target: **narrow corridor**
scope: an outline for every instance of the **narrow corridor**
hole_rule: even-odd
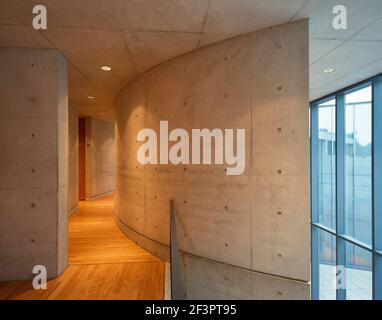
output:
[[[115,201],[112,195],[93,201],[80,201],[78,212],[72,215],[69,221],[69,266],[60,277],[49,281],[47,290],[33,290],[31,280],[23,281],[0,282],[0,299],[163,299],[164,293],[164,280],[165,266],[164,262],[142,249],[126,237],[119,229],[115,222],[114,215]]]

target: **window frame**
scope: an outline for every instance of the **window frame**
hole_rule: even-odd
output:
[[[368,251],[372,254],[372,299],[382,300],[382,74],[375,76],[310,102],[310,127],[311,185],[310,189],[311,195],[311,297],[315,300],[319,300],[319,230],[322,230],[334,236],[336,240],[336,260],[337,266],[346,266],[346,242]],[[345,95],[371,85],[372,95],[371,107],[372,111],[372,148],[371,153],[372,165],[372,245],[367,244],[345,234],[344,218],[345,206],[345,129],[345,110],[346,106]],[[319,223],[318,201],[319,195],[319,162],[318,145],[319,141],[318,114],[318,106],[334,98],[336,102],[335,108],[336,120],[336,160],[335,170],[336,192],[336,231]],[[336,293],[337,300],[346,300],[346,289],[337,286]]]

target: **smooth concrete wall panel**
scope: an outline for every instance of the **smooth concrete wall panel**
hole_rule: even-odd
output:
[[[96,118],[86,118],[86,199],[91,200],[114,191],[115,189],[116,156],[115,137],[115,129],[114,124],[95,119]]]
[[[60,71],[55,74],[58,85],[57,96],[58,101],[57,120],[57,150],[58,170],[57,175],[58,183],[58,203],[57,232],[58,267],[58,273],[61,274],[65,269],[68,263],[68,206],[68,196],[67,198],[68,190],[68,130],[69,126],[68,95],[68,80],[67,63],[66,59],[62,54],[58,54],[57,58],[58,68]]]
[[[213,260],[207,260],[194,256],[186,254],[182,254],[185,273],[186,286],[192,288],[194,283],[198,284],[215,292],[219,292],[228,297],[239,299],[251,299],[251,272],[248,271],[241,268],[237,268],[212,261]],[[193,296],[192,289],[189,297],[191,300]]]
[[[308,226],[310,222],[309,197],[309,128],[308,97],[302,93],[309,91],[309,69],[303,67],[308,65],[308,29],[299,27],[299,24],[293,24],[286,28],[272,28],[253,34],[253,56],[257,57],[252,69],[255,75],[252,79],[252,125],[254,129],[252,137],[253,145],[252,151],[253,165],[252,175],[256,182],[252,205],[253,210],[252,219],[252,266],[255,270],[307,281],[310,276],[310,239]]]
[[[147,237],[147,236],[135,231],[135,230],[126,225],[117,215],[116,217],[116,221],[122,231],[131,239],[137,244],[157,256],[169,262],[170,256],[170,252],[168,246]]]
[[[59,62],[57,57],[52,55],[53,50],[23,49],[1,48],[2,56],[8,60],[2,62],[2,93],[0,97],[0,103],[1,107],[0,116],[42,118],[56,118],[57,114],[57,108],[52,108],[52,105],[57,105],[58,91],[58,86],[57,79],[53,79]],[[17,93],[9,89],[18,89]],[[25,55],[21,52],[25,50]],[[44,90],[41,89],[43,83]],[[14,55],[9,52],[13,51]],[[46,94],[48,93],[56,93],[54,94]],[[46,76],[51,74],[51,77]],[[17,65],[18,73],[16,70]]]
[[[298,291],[284,289],[284,298],[308,298],[310,249],[309,202],[308,67],[308,22],[304,20],[248,34],[218,43],[171,60],[139,76],[122,90],[116,101],[117,181],[117,219],[132,239],[139,239],[141,245],[150,251],[159,244],[165,248],[169,246],[169,200],[174,198],[176,211],[178,242],[183,253],[205,258],[224,274],[232,272],[223,266],[232,266],[238,274],[236,287],[228,282],[216,280],[223,287],[207,286],[201,271],[191,278],[186,267],[186,276],[190,295],[195,298],[206,297],[215,292],[216,296],[237,298],[278,297],[276,291],[255,294],[251,271],[276,281],[278,288],[289,288],[291,283],[297,283]],[[142,142],[136,142],[138,130],[145,128],[154,129],[159,136],[159,121],[169,120],[169,129],[182,128],[186,130],[208,128],[246,129],[246,165],[244,173],[238,176],[226,176],[226,165],[140,165],[137,160],[137,151]]]
[[[79,190],[79,142],[78,129],[79,117],[77,109],[73,107],[69,106],[69,114],[68,153],[68,213],[71,214],[75,212],[78,208]]]
[[[65,269],[67,262],[67,161],[68,116],[67,87],[67,64],[65,59],[57,50],[45,49],[0,48],[1,85],[0,90],[0,147],[1,151],[0,164],[0,280],[9,280],[30,279],[32,275],[32,268],[39,264],[46,266],[48,277],[56,277]]]
[[[12,188],[16,189],[28,187],[31,188],[40,188],[49,187],[55,184],[57,180],[57,164],[52,159],[57,156],[57,142],[52,137],[52,133],[56,133],[57,124],[57,120],[53,118],[23,117],[0,116],[1,160],[0,172],[1,176],[0,183],[0,188]],[[3,110],[3,103],[0,106]],[[2,91],[7,90],[4,87]]]
[[[49,276],[54,278],[58,273],[58,257],[57,242],[58,238],[57,225],[58,211],[57,213],[58,200],[57,188],[29,188],[28,187],[15,189],[9,188],[0,188],[0,247],[0,281],[28,279],[32,278],[32,270],[34,266],[40,264],[46,266]]]
[[[310,285],[304,282],[291,280],[260,273],[224,264],[187,254],[182,255],[184,265],[185,275],[185,280],[188,297],[190,299],[233,299],[274,300],[285,299],[298,300],[296,299],[306,300],[310,298]]]

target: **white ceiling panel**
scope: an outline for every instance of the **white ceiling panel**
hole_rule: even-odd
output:
[[[310,82],[311,98],[316,98],[355,82],[382,72],[382,32],[382,0],[0,0],[0,46],[21,47],[56,48],[65,54],[68,59],[76,67],[70,72],[69,95],[70,103],[78,107],[86,116],[93,111],[96,116],[108,109],[112,110],[112,103],[118,91],[129,81],[146,70],[176,56],[210,44],[248,32],[304,18],[310,18]],[[48,11],[48,29],[42,33],[32,29],[32,7],[36,4],[45,4]],[[337,3],[345,5],[348,12],[348,30],[334,30],[332,26],[333,15],[332,10]],[[321,72],[327,68],[335,68],[336,72],[326,75]],[[112,71],[104,72],[99,69],[103,65],[112,66]],[[89,102],[88,95],[97,97]]]
[[[156,65],[187,52],[194,50],[198,47],[200,37],[199,33],[160,32],[146,32],[126,31],[123,33],[126,40],[134,62],[139,73],[143,72]]]
[[[374,65],[374,72],[370,72],[369,76],[371,76],[382,71],[381,66],[376,64],[382,57],[382,42],[362,41],[348,41],[317,62],[310,66],[310,85],[311,89],[321,89],[326,87],[325,94],[337,90],[343,86],[339,82],[346,77],[350,77],[358,74],[360,70],[366,67],[370,67]],[[328,68],[335,68],[335,73],[325,74],[322,71]]]
[[[26,3],[22,0],[0,0],[0,24],[3,24],[32,26],[33,15],[32,12],[32,7]]]
[[[80,112],[80,116],[93,116],[97,118],[112,120],[114,115],[113,108],[109,108],[113,103],[115,97],[120,90],[120,86],[105,86],[95,85],[90,81],[74,67],[69,63],[69,103],[77,107]],[[87,97],[92,97],[95,99],[90,99]]]
[[[199,47],[203,47],[217,42],[225,40],[236,36],[240,34],[236,33],[228,33],[230,34],[224,33],[203,33],[201,36],[200,40]]]
[[[96,84],[111,85],[123,85],[128,81],[135,77],[136,73],[121,33],[117,31],[70,28],[49,28],[45,33],[51,42],[60,50],[64,53],[71,63],[72,63],[86,75],[90,80]],[[112,71],[106,72],[99,69],[104,65],[110,66]]]
[[[289,22],[306,1],[304,0],[266,0],[211,0],[209,7],[208,12],[203,31],[207,33],[245,33],[280,24]]]
[[[168,31],[191,32],[200,32],[202,28],[203,23],[208,5],[208,0],[143,0],[110,0],[117,16],[120,27],[122,29],[134,31]]]
[[[54,47],[44,36],[41,31],[35,30],[27,26],[5,25],[0,25],[0,46],[9,47],[20,47],[43,48],[52,48]]]
[[[318,98],[322,97],[336,91],[340,90],[371,77],[378,75],[382,72],[382,59],[374,62],[360,69],[356,72],[350,73],[344,77],[337,79],[318,89],[310,89],[310,100],[314,100]]]
[[[70,27],[100,29],[116,29],[117,24],[112,7],[109,0],[23,0],[28,3],[30,8],[39,4],[46,6],[48,15],[48,25],[56,27]]]
[[[315,39],[310,39],[309,52],[310,50],[310,60],[309,58],[310,64],[311,64],[315,63],[327,54],[339,46],[345,41],[341,40],[337,40]]]
[[[336,39],[348,39],[367,26],[372,23],[382,15],[382,0],[308,0],[306,4],[293,19],[297,20],[309,17],[310,19],[310,38]],[[347,30],[337,30],[333,28],[332,23],[335,16],[333,13],[333,8],[337,5],[344,5],[347,10]]]
[[[353,37],[353,40],[357,40],[378,41],[382,41],[382,18],[381,18],[376,21],[365,28]]]

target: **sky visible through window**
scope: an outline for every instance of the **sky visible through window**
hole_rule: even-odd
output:
[[[372,83],[337,93],[330,98],[323,100],[312,108],[317,108],[312,121],[316,122],[318,132],[312,136],[315,140],[313,154],[317,156],[317,161],[312,170],[317,172],[317,188],[312,195],[317,215],[313,223],[313,230],[319,230],[319,237],[312,240],[317,243],[317,250],[314,254],[318,259],[318,265],[312,267],[318,274],[319,287],[317,297],[321,299],[336,299],[336,287],[331,286],[335,277],[336,264],[347,269],[345,282],[346,292],[346,299],[372,299],[373,285],[373,254],[370,249],[372,245],[372,196],[373,192],[372,181],[372,147],[373,141],[372,128],[373,106]],[[345,259],[337,257],[336,244],[338,238],[348,237],[341,245],[346,255]],[[339,147],[337,139],[344,145]],[[352,239],[356,244],[352,243],[347,239]],[[335,127],[338,121],[339,127]]]
[[[371,130],[360,130],[370,125],[371,113],[372,112],[371,108],[366,108],[361,112],[356,112],[355,116],[357,119],[357,124],[355,128],[350,130],[357,133],[358,141],[361,145],[365,146],[371,143]],[[334,112],[335,100],[334,98],[323,103],[319,104],[319,108],[328,107],[324,112],[320,112],[320,120],[319,118],[320,125],[320,129],[329,130],[327,131],[331,133],[335,133],[335,125],[334,121],[335,117]],[[372,92],[371,85],[367,87],[347,94],[346,97],[346,104],[366,104],[366,105],[371,103],[372,96]],[[347,117],[349,117],[351,113],[347,113]]]

